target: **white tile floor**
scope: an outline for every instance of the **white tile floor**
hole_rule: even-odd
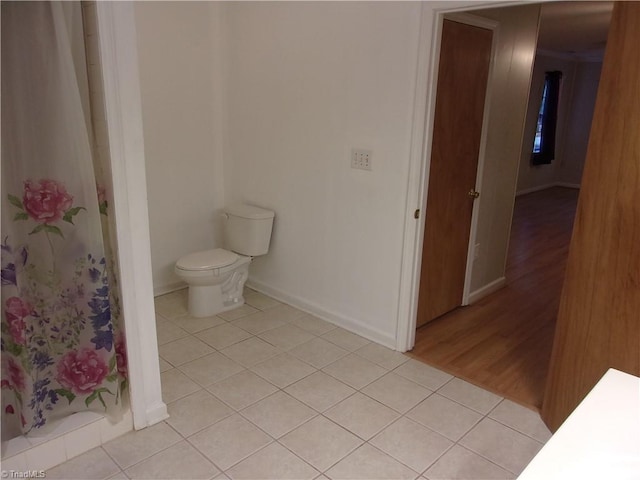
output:
[[[47,478],[82,479],[406,479],[514,479],[551,436],[537,414],[488,392],[263,295],[249,290],[244,307],[207,319],[193,319],[187,314],[185,290],[156,298],[158,334],[164,396],[171,417],[166,421],[141,431],[129,433],[48,471]]]

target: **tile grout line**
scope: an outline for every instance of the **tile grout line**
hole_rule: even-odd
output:
[[[217,469],[219,470],[219,473],[215,475],[218,476],[223,473],[225,472],[219,465],[206,455],[206,453],[200,450],[196,445],[191,442],[190,438],[200,432],[198,432],[188,437],[183,437],[184,441],[185,441],[200,454]],[[224,417],[227,418],[229,417]],[[204,427],[207,428],[209,427]]]
[[[120,471],[106,478],[111,478],[121,473],[126,475],[124,472],[124,470],[118,463],[109,453],[104,447],[104,445],[100,445],[100,446],[96,448],[100,448],[107,456],[117,467]],[[76,458],[78,458],[77,457],[73,457]],[[80,455],[77,456],[79,457]]]
[[[125,470],[132,468],[148,460],[154,456],[165,451],[181,442],[185,438],[164,420],[154,425],[164,424],[172,430],[178,434],[181,439],[157,451],[152,454],[147,456],[132,464],[125,468],[121,467],[119,463],[114,459],[114,461],[126,476]],[[131,431],[136,433],[136,430]]]
[[[242,414],[242,410],[243,410],[250,407],[252,405],[249,405],[240,410],[234,410],[241,415],[244,419],[248,421],[252,424],[271,437],[273,440],[281,445],[286,448],[286,446],[281,444],[279,440],[283,437],[300,427],[311,421],[319,416],[321,416],[334,424],[335,424],[352,434],[354,435],[363,442],[362,444],[355,449],[353,451],[365,444],[368,444],[373,447],[377,450],[380,451],[391,458],[392,458],[397,461],[409,468],[413,471],[415,471],[415,470],[398,459],[391,455],[385,452],[384,452],[370,443],[370,440],[374,438],[391,425],[396,422],[402,418],[406,418],[411,421],[413,422],[414,421],[405,416],[405,414],[409,412],[402,413],[384,404],[378,400],[368,395],[364,392],[362,392],[363,389],[380,379],[383,376],[393,372],[396,368],[400,367],[400,366],[405,363],[410,359],[408,359],[404,362],[401,364],[396,366],[392,369],[390,369],[374,362],[364,357],[359,357],[373,364],[385,369],[387,373],[385,373],[376,379],[375,379],[371,382],[363,386],[359,389],[357,389],[351,394],[340,401],[333,405],[323,412],[319,412],[309,405],[306,405],[309,407],[313,409],[317,414],[312,417],[301,424],[286,432],[278,438],[277,439],[272,437],[269,433],[265,431],[257,425],[253,423],[251,419],[248,418]],[[361,437],[356,433],[341,425],[337,424],[331,419],[325,416],[325,412],[342,402],[355,395],[356,393],[360,393],[375,402],[384,407],[389,408],[395,413],[397,413],[399,416],[393,420],[393,421],[386,425],[382,426],[380,430],[375,432],[371,437],[369,440],[365,439]],[[287,392],[285,390],[288,386],[292,385],[299,381],[300,381],[317,372],[322,372],[322,369],[317,369],[313,372],[306,376],[299,379],[284,387],[280,387],[271,383],[267,378],[263,377],[257,372],[253,372],[250,367],[245,367],[245,369],[251,371],[256,374],[262,378],[266,381],[278,388],[278,391],[271,394],[256,402],[254,402],[254,404],[259,402],[274,395],[280,391],[288,395],[294,399],[294,400],[301,401],[296,398],[292,396]],[[444,438],[447,438],[440,433],[433,430],[425,426],[422,426],[425,428]],[[438,457],[439,458],[451,448],[457,443],[453,443],[449,448]],[[355,353],[357,356],[357,352],[360,348],[364,348],[368,345],[364,345],[355,351],[349,352],[351,353]],[[349,452],[348,454],[338,460],[334,465],[338,463],[352,452]],[[437,458],[433,463],[428,466],[427,466],[425,470],[431,467],[431,465],[437,461]],[[339,379],[332,376],[334,379],[342,383],[344,383]],[[331,376],[331,374],[327,372],[323,372],[323,373],[327,374]],[[300,458],[295,452],[291,452],[294,454],[298,457]],[[444,386],[445,385],[454,378],[453,376],[453,378],[443,385]],[[436,392],[431,391],[430,395],[429,396]],[[419,386],[422,386],[414,382],[411,383],[413,383]],[[246,457],[241,460],[238,463],[247,458],[249,457]],[[265,362],[259,362],[261,363],[255,364],[258,365]],[[301,457],[301,460],[305,461],[305,463],[309,463],[302,459]],[[420,472],[416,472],[420,475],[422,473]],[[258,335],[252,334],[253,336],[257,336]],[[270,359],[268,359],[264,361],[268,361]],[[327,366],[331,365],[331,363],[327,365]],[[447,440],[451,441],[451,438]],[[336,361],[340,360],[341,359],[337,359]],[[411,382],[408,378],[407,380]],[[313,468],[317,470],[314,466]],[[474,424],[471,428],[473,428]],[[288,448],[286,449],[290,451]],[[233,465],[237,465],[237,463]],[[328,469],[324,471],[326,472]],[[322,368],[326,368],[326,365],[325,367]],[[202,387],[205,388],[206,390],[206,387]],[[228,415],[227,417],[224,418],[228,418]],[[207,427],[204,428],[208,428],[208,425]],[[266,445],[265,447],[262,448],[266,448]],[[318,336],[315,337],[318,338]],[[353,388],[353,386],[350,387]],[[200,430],[201,431],[205,429]],[[285,353],[287,352],[282,352]],[[331,362],[334,363],[336,362]],[[424,388],[426,387],[421,387]],[[262,449],[258,450],[259,451]],[[253,452],[256,453],[258,452]],[[234,467],[229,467],[232,468]],[[325,472],[320,472],[323,473]]]
[[[487,418],[496,422],[501,425],[542,445],[544,444],[531,436],[499,421],[489,416],[505,399],[501,397],[497,404],[492,407],[488,412],[484,413],[473,408],[445,395],[439,391],[458,377],[452,375],[451,378],[434,390],[400,374],[394,372],[413,358],[409,356],[405,361],[391,368],[374,361],[373,361],[357,352],[373,343],[367,340],[368,343],[359,347],[354,350],[346,349],[343,346],[323,336],[331,331],[319,334],[302,329],[314,337],[304,342],[288,349],[283,349],[277,345],[272,344],[268,340],[262,339],[259,335],[263,334],[274,329],[287,325],[297,326],[291,321],[285,321],[284,325],[271,328],[256,334],[243,329],[242,327],[236,326],[252,336],[234,344],[240,343],[251,338],[257,338],[276,348],[280,352],[271,357],[262,361],[249,366],[241,365],[243,368],[243,372],[248,371],[256,375],[277,389],[277,391],[238,410],[218,397],[206,388],[233,376],[226,377],[207,386],[203,386],[196,382],[199,386],[224,404],[229,407],[236,413],[269,436],[272,440],[271,442],[231,466],[227,471],[250,456],[267,447],[275,442],[285,448],[306,464],[310,465],[309,463],[294,452],[293,452],[280,442],[281,438],[301,427],[307,423],[320,416],[335,424],[354,435],[362,442],[359,446],[342,457],[331,466],[324,470],[321,474],[327,471],[363,445],[368,444],[372,447],[390,457],[414,471],[413,469],[400,460],[388,453],[371,444],[370,441],[391,425],[403,418],[420,425],[430,431],[452,442],[452,440],[427,426],[413,420],[406,416],[406,415],[423,401],[430,397],[435,393],[455,403],[480,415],[482,417],[468,429],[459,439],[455,441],[428,466],[422,472],[418,472],[419,476],[424,474],[430,468],[441,458],[455,446],[457,446],[478,455],[492,464],[500,468],[513,473],[509,468],[500,465],[471,449],[458,443],[463,440],[468,434],[472,430],[481,422]],[[327,372],[324,369],[350,354],[354,354],[365,361],[384,369],[386,372],[365,385],[355,389],[353,393],[337,402],[321,412],[285,391],[285,389],[296,383],[301,381],[316,373],[320,372],[330,376],[333,379],[352,388],[355,388]],[[282,392],[311,409],[315,412],[315,415],[299,425],[284,433],[277,439],[273,437],[240,412],[279,392]],[[337,423],[325,416],[326,412],[340,403],[355,395],[356,392],[360,393],[375,402],[385,407],[390,409],[399,416],[390,423],[381,428],[381,430],[372,435],[368,441],[364,439],[347,428]],[[370,396],[362,390],[390,373],[395,373],[408,381],[429,391],[429,395],[423,399],[404,413],[389,406]],[[267,378],[250,369],[275,357],[284,354],[288,354],[295,358],[312,367],[314,371],[282,387],[275,385]],[[288,352],[298,346],[319,338],[325,340],[340,348],[347,350],[347,354],[339,358],[320,368],[310,364],[304,360],[293,355]],[[222,353],[226,358],[235,361],[213,346],[209,345],[216,352]],[[204,329],[198,332],[187,332],[187,334],[196,337],[198,333],[208,329]],[[205,455],[206,458],[212,463],[222,472],[225,471],[221,469]],[[189,442],[188,437],[179,436],[188,441],[190,445],[197,449],[194,445]],[[233,320],[240,319],[257,312],[253,312]],[[232,321],[222,319],[228,324],[232,324]],[[254,306],[259,312],[263,312],[269,309],[261,310]],[[223,419],[221,419],[206,427],[214,425]],[[268,308],[275,308],[279,305],[274,305]],[[205,429],[202,429],[192,434],[193,435]],[[171,365],[175,368],[179,370],[179,367]],[[319,470],[311,465],[315,471]],[[281,302],[281,305],[287,305]],[[228,414],[224,419],[229,417]],[[242,372],[238,372],[235,375]]]

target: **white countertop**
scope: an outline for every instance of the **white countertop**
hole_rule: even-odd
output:
[[[518,480],[601,480],[605,479],[618,480],[640,480],[640,378],[616,370],[610,369],[572,413],[521,474]]]

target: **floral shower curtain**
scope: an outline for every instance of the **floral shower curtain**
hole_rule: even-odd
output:
[[[99,164],[94,165],[92,135],[87,129],[78,79],[70,42],[70,29],[60,2],[2,2],[2,104],[2,261],[1,338],[3,438],[44,430],[54,420],[82,410],[97,410],[118,419],[126,380],[126,360],[123,334],[119,327],[118,298],[113,256],[109,247],[107,204]]]

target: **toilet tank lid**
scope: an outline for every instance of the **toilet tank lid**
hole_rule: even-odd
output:
[[[205,270],[224,267],[233,263],[237,260],[238,256],[237,254],[227,250],[219,248],[210,250],[193,253],[185,256],[179,259],[176,265],[178,269],[194,271]]]
[[[272,218],[276,215],[273,211],[259,207],[251,205],[243,204],[235,204],[229,206],[225,208],[225,212],[230,215],[243,218],[254,219],[267,219]]]

